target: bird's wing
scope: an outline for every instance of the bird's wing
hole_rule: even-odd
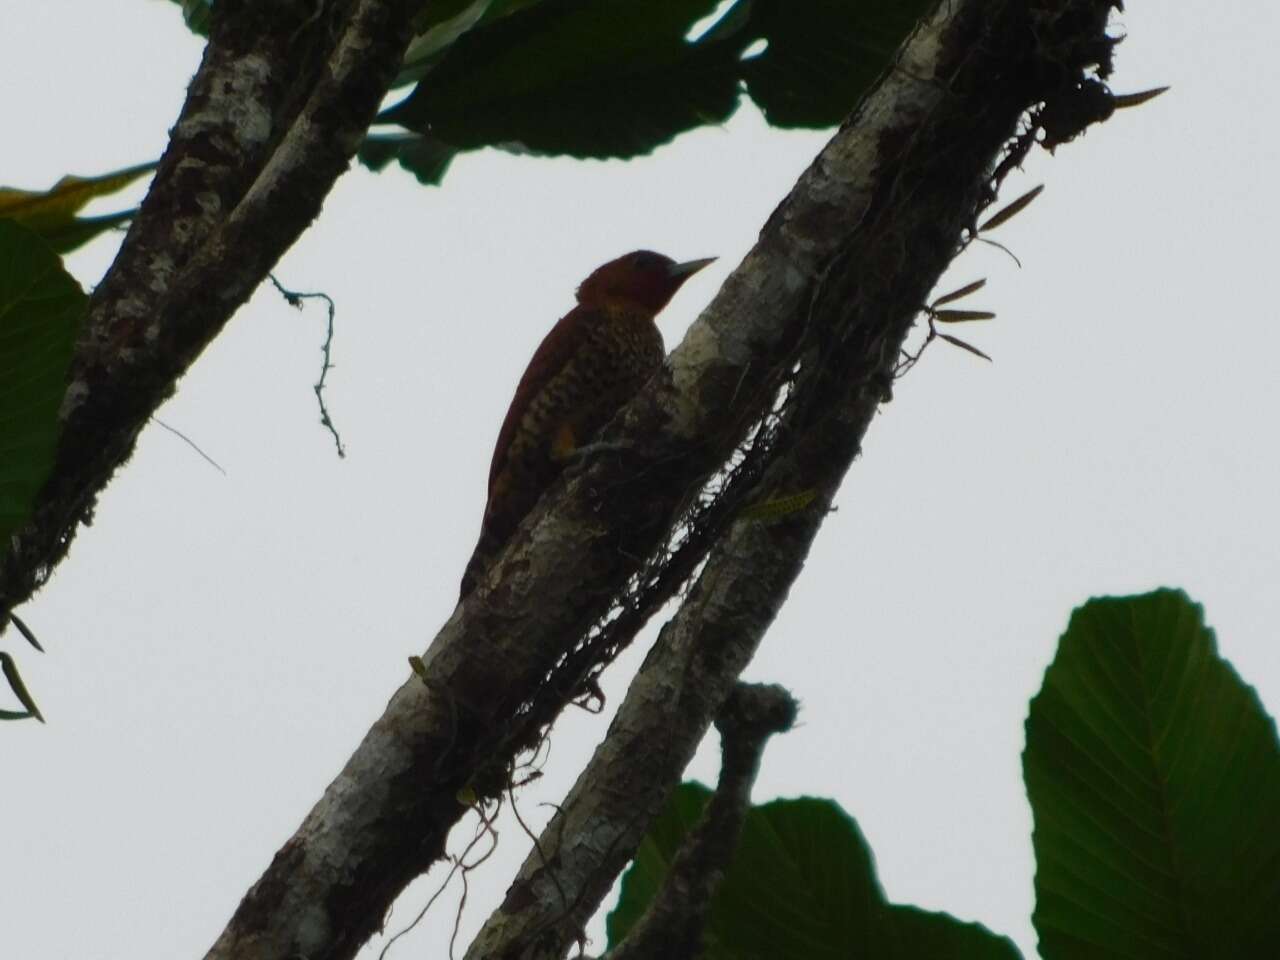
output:
[[[556,323],[544,338],[534,354],[518,384],[513,398],[499,432],[492,459],[488,483],[490,495],[505,462],[517,430],[532,401],[552,378],[567,366],[571,357],[586,341],[587,328],[600,320],[597,310],[578,305]]]

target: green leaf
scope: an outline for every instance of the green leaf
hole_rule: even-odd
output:
[[[567,153],[577,156],[628,156],[646,152],[686,128],[726,119],[738,101],[732,66],[737,54],[730,44],[689,44],[683,38],[693,24],[714,9],[717,0],[614,0],[544,0],[483,28],[473,29],[460,36],[407,99],[378,118],[429,134],[460,149],[502,144],[526,152]]]
[[[422,83],[378,119],[424,134],[453,151],[495,146],[514,151],[587,157],[630,157],[650,151],[685,130],[726,121],[746,90],[773,124],[787,126],[828,126],[840,123],[883,70],[930,3],[924,0],[738,0],[707,30],[690,40],[691,29],[717,8],[716,0],[551,0],[517,3],[451,0],[421,36],[402,76]],[[406,155],[396,156],[410,170],[426,158]]]
[[[93,199],[114,193],[154,170],[155,162],[117,170],[97,177],[64,176],[48,191],[30,191],[0,186],[0,218],[15,221],[40,235],[55,252],[65,253],[102,233],[131,219],[136,211],[130,210],[92,218],[80,218],[75,215]]]
[[[8,683],[11,690],[25,708],[25,712],[9,711],[0,711],[0,719],[24,719],[28,717],[34,717],[42,723],[45,722],[34,700],[27,689],[18,671],[16,663],[10,654],[0,651],[0,669]]]
[[[65,390],[72,349],[87,299],[76,283],[64,270],[60,260],[35,233],[10,221],[0,220],[0,543],[7,544],[9,536],[26,521],[32,501],[51,469],[59,429],[58,412]]]
[[[454,148],[424,135],[410,133],[367,136],[358,153],[360,161],[377,173],[393,160],[397,161],[423,185],[436,185],[442,180],[457,152]]]
[[[1094,599],[1075,611],[1028,715],[1023,767],[1035,823],[1033,841],[1037,859],[1035,923],[1044,960],[1228,959],[1280,956],[1280,754],[1274,721],[1266,715],[1255,693],[1218,655],[1213,633],[1204,626],[1201,608],[1179,591],[1161,590],[1141,596]]]
[[[906,960],[918,958],[933,958],[949,960],[1021,960],[1021,954],[1009,938],[996,935],[980,924],[961,921],[946,913],[924,911],[914,907],[892,904],[888,907],[897,942],[896,955]]]
[[[859,956],[907,960],[924,957],[944,957],[959,960],[1018,960],[1013,944],[975,924],[965,924],[950,917],[887,904],[875,876],[873,858],[854,821],[832,801],[813,798],[774,801],[749,810],[738,850],[712,905],[703,957],[715,960],[767,957],[773,960],[815,960]],[[659,889],[683,838],[699,817],[711,792],[701,784],[682,783],[638,851],[623,881],[619,903],[607,919],[609,946],[616,946],[636,924]]]
[[[658,890],[685,835],[697,820],[712,791],[698,782],[684,782],[676,788],[663,812],[655,819],[646,837],[637,850],[631,866],[623,877],[619,902],[607,918],[608,945],[616,946],[638,921]]]
[[[42,237],[54,252],[61,255],[67,253],[88,242],[104,232],[123,226],[132,220],[136,213],[136,208],[111,214],[88,218],[74,217],[61,224],[53,225],[42,233]]]
[[[392,85],[393,89],[418,81],[442,53],[464,33],[489,18],[494,6],[503,7],[509,5],[489,0],[438,0],[426,5],[415,21],[415,35],[406,52],[400,71]]]
[[[34,633],[17,614],[10,611],[8,615],[9,622],[32,647],[39,652],[45,652],[43,647]]]
[[[746,34],[769,42],[760,56],[743,61],[742,71],[750,97],[759,105],[771,125],[783,127],[823,127],[838,124],[879,77],[916,24],[934,4],[917,0],[804,0],[800,3],[769,0],[752,4]]]

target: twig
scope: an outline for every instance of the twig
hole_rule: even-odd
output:
[[[268,278],[289,305],[301,310],[303,300],[313,298],[325,300],[328,315],[326,337],[322,347],[323,360],[322,367],[318,380],[313,386],[320,412],[320,422],[332,435],[339,458],[345,458],[345,449],[339,434],[331,419],[323,395],[328,372],[335,367],[331,361],[331,348],[334,335],[335,305],[331,297],[323,292],[299,292],[290,290],[284,287],[273,274],[269,273]]]
[[[227,476],[227,472],[220,464],[207,454],[190,438],[182,432],[167,423],[154,415],[150,419],[155,423],[176,436],[183,441],[208,463],[225,476]]]
[[[388,939],[379,953],[378,960],[385,960],[393,945],[419,925],[431,908],[448,887],[455,875],[461,872],[464,880],[468,871],[480,865],[492,855],[497,845],[497,833],[492,827],[497,815],[496,809],[493,817],[486,817],[482,805],[478,803],[472,806],[479,819],[475,834],[460,854],[454,858],[450,869],[441,884],[411,921]],[[480,859],[470,864],[466,864],[466,857],[486,835],[492,840],[490,848]],[[457,931],[457,921],[455,921],[454,937]],[[462,905],[460,902],[459,911],[459,920]],[[462,902],[465,903],[465,888]]]

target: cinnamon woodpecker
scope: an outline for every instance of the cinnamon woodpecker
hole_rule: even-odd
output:
[[[461,582],[461,598],[466,597],[522,521],[580,446],[588,443],[660,368],[666,351],[654,319],[682,284],[715,257],[678,263],[658,253],[641,249],[611,261],[593,271],[576,290],[577,305],[556,323],[538,347],[521,378],[498,435],[489,473],[488,496],[479,538]]]

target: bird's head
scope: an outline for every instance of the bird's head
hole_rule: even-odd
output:
[[[599,267],[584,280],[577,290],[577,301],[587,307],[619,304],[640,307],[655,314],[665,306],[683,283],[693,274],[713,261],[715,257],[681,262],[651,251],[639,250],[622,256]]]

